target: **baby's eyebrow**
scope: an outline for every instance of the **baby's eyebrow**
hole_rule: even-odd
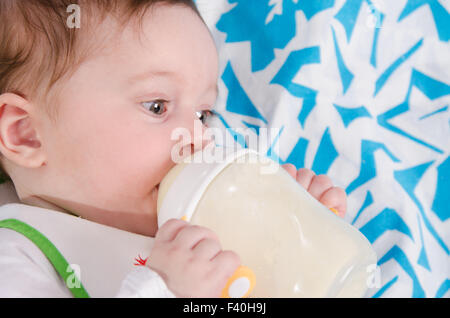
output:
[[[181,79],[178,73],[177,73],[173,71],[162,71],[153,70],[149,71],[143,72],[129,78],[129,79],[126,81],[132,85],[143,80],[150,78],[164,77],[169,78],[181,83]],[[217,97],[218,93],[218,84],[216,80],[212,85],[208,87],[207,92],[214,91],[214,92]]]
[[[140,73],[129,78],[127,81],[132,84],[148,78],[157,77],[165,77],[172,78],[176,80],[180,80],[178,74],[172,71],[160,71],[150,70],[152,71],[148,71]]]

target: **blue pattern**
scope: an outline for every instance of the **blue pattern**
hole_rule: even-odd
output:
[[[406,254],[401,248],[396,245],[394,245],[379,261],[378,263],[380,266],[389,261],[393,260],[404,270],[405,274],[409,276],[413,284],[413,288],[411,297],[418,298],[425,297],[425,293],[420,283],[416,273]]]
[[[245,91],[242,87],[233,70],[229,62],[223,74],[222,78],[227,87],[229,91],[226,110],[230,112],[252,117],[256,117],[266,123],[268,122],[264,118],[259,112],[254,105],[247,95]]]
[[[376,96],[386,83],[394,72],[399,68],[401,64],[402,64],[421,47],[423,43],[423,39],[422,39],[418,42],[407,52],[399,57],[379,78],[376,83],[376,86],[374,96]]]
[[[313,162],[312,169],[316,174],[327,174],[327,173],[335,159],[337,158],[339,154],[334,146],[331,136],[329,128],[327,128],[323,135],[321,140]]]
[[[444,296],[450,288],[450,280],[448,279],[446,279],[439,288],[435,296],[436,298],[440,298],[444,297]]]
[[[413,86],[418,89],[431,100],[435,100],[444,96],[450,95],[450,86],[444,83],[434,79],[414,69],[413,68],[407,95],[405,101],[401,104],[390,109],[386,113],[380,114],[377,118],[379,125],[393,132],[401,135],[415,142],[431,149],[443,155],[443,150],[421,139],[416,137],[392,124],[388,121],[409,111],[410,111],[409,101]]]
[[[346,95],[345,94],[352,82],[354,77],[353,73],[350,71],[346,65],[340,50],[339,46],[334,29],[332,29],[333,38],[334,42],[335,50],[336,54],[337,62],[339,69],[341,79],[343,88],[343,95]]]
[[[450,184],[450,156],[445,161],[437,167],[437,175],[438,173],[437,181],[436,192],[433,203],[432,209],[436,214],[441,221],[445,221],[450,218],[450,198],[449,194]]]
[[[419,119],[422,120],[430,117],[441,112],[444,112],[448,110],[448,106],[445,106],[441,108],[428,114],[426,114],[420,117]]]
[[[357,108],[348,108],[340,106],[333,104],[341,117],[342,120],[345,127],[349,127],[350,123],[359,118],[363,117],[367,117],[371,118],[372,117],[366,107],[362,106]]]
[[[411,14],[416,10],[422,6],[428,4],[432,13],[436,26],[439,37],[442,41],[446,41],[450,40],[450,14],[446,10],[439,2],[438,0],[408,0],[408,2],[398,19],[399,22]]]
[[[370,191],[367,191],[367,193],[363,203],[361,207],[356,214],[351,224],[354,225],[357,220],[366,208],[372,204],[374,202],[373,197]]]
[[[292,81],[295,75],[300,71],[302,67],[309,64],[320,63],[320,51],[319,47],[311,47],[296,51],[291,52],[286,61],[275,76],[270,83],[273,84],[278,84],[284,87],[292,95],[303,99],[303,106],[298,118],[301,125],[304,126],[308,116],[316,105],[317,91],[313,89],[297,84]]]
[[[370,242],[373,243],[381,236],[387,231],[395,230],[407,235],[410,239],[414,241],[412,234],[409,228],[395,210],[387,208],[386,207],[383,211],[373,218],[362,227],[360,229],[361,233],[363,233]]]
[[[268,146],[267,155],[281,163],[292,163],[298,168],[308,167],[318,174],[328,174],[337,185],[345,189],[348,196],[348,209],[346,220],[360,230],[372,244],[377,253],[381,279],[379,286],[369,289],[367,297],[450,297],[450,236],[449,232],[450,194],[450,18],[448,1],[435,0],[197,0],[200,12],[206,17],[218,46],[223,50],[221,80],[226,89],[215,108],[220,122],[239,145],[248,147],[243,137],[236,131],[236,127],[251,128],[257,136],[264,127],[281,129]],[[249,64],[249,74],[235,66]]]
[[[372,297],[375,298],[380,298],[384,293],[387,290],[398,280],[398,276],[395,276],[394,278],[387,283],[376,292]]]
[[[383,143],[379,143],[368,140],[361,140],[361,161],[360,172],[357,178],[352,181],[345,190],[349,196],[355,189],[356,189],[370,180],[377,176],[377,169],[375,161],[375,154],[378,150],[382,150],[388,155],[391,160],[395,162],[400,162],[392,153]]]

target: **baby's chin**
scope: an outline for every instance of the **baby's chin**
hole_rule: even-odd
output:
[[[145,210],[140,212],[138,217],[132,222],[136,222],[134,225],[134,229],[132,232],[143,235],[151,237],[155,237],[158,228],[157,213],[157,202],[158,196],[159,184],[152,188],[149,199],[146,204]]]

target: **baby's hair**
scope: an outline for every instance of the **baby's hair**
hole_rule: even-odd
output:
[[[131,22],[141,25],[144,14],[156,4],[181,5],[189,7],[203,20],[193,0],[0,0],[0,95],[7,92],[16,94],[28,100],[38,101],[51,120],[56,121],[57,111],[57,93],[51,89],[66,76],[75,71],[80,64],[89,56],[97,43],[89,43],[94,28],[102,22],[108,16],[113,16],[121,27]],[[79,29],[68,23],[73,5],[77,5],[80,10],[81,25]],[[4,178],[8,178],[0,161],[0,184]]]

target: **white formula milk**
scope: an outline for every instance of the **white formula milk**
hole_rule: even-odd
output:
[[[267,163],[260,163],[261,155],[248,150],[243,150],[239,152],[229,151],[225,160],[209,163],[198,163],[193,162],[179,164],[172,169],[160,185],[158,203],[158,221],[160,226],[170,218],[184,218],[195,224],[210,228],[217,234],[224,250],[232,250],[239,254],[242,263],[253,271],[255,278],[255,286],[248,297],[362,297],[367,290],[370,272],[377,260],[369,241],[356,229],[337,216],[315,199],[281,167],[277,166],[276,172],[267,173]]]

